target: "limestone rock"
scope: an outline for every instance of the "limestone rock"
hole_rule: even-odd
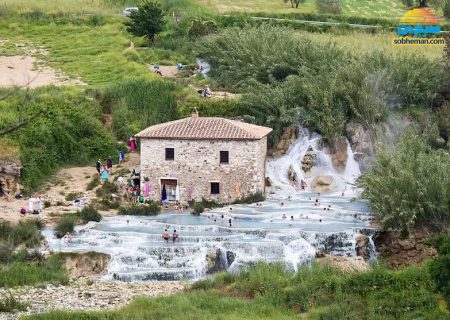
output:
[[[356,250],[357,256],[361,256],[363,259],[367,261],[368,260],[370,256],[370,252],[368,247],[369,241],[369,237],[365,235],[360,235],[356,237],[356,244],[355,248]]]
[[[69,253],[62,255],[65,259],[65,265],[70,274],[71,278],[75,278],[86,277],[92,276],[99,275],[105,272],[108,264],[110,260],[110,256],[106,254],[100,253],[90,252],[88,253]]]
[[[209,251],[208,251],[206,256],[207,268],[207,273],[210,274],[222,271],[225,271],[226,269],[222,261],[221,260],[221,253],[220,249],[213,249]]]
[[[334,188],[333,186],[334,178],[331,176],[317,176],[312,180],[311,184],[312,190],[315,192],[332,192]]]
[[[305,174],[308,174],[314,165],[316,160],[316,154],[312,148],[313,147],[309,147],[303,158],[301,162],[302,166],[302,170],[303,170]]]
[[[365,128],[362,124],[356,123],[348,123],[345,129],[346,135],[348,139],[353,152],[355,160],[359,163],[361,171],[366,172],[370,168],[373,163],[375,159],[375,145],[373,136],[369,130]]]
[[[344,136],[333,141],[330,145],[330,153],[332,164],[335,169],[339,171],[341,171],[345,170],[348,158],[347,149],[347,144]]]
[[[297,182],[297,175],[292,165],[290,165],[288,171],[288,177],[289,181],[294,182],[294,183]]]
[[[281,156],[282,155],[286,153],[286,152],[297,137],[298,131],[297,133],[297,128],[286,128],[281,136],[278,141],[278,142],[275,147],[271,150],[270,154],[275,157]]]
[[[9,160],[0,160],[0,196],[5,196],[8,201],[13,200],[16,195],[20,193],[21,187],[19,181],[21,166],[20,161],[16,160],[15,161]]]
[[[361,257],[349,257],[335,256],[325,255],[327,256],[317,259],[318,263],[332,267],[347,273],[369,271],[370,267],[366,261]]]

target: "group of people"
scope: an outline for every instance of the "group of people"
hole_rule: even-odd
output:
[[[26,215],[27,213],[34,214],[39,214],[42,212],[44,204],[42,199],[40,195],[36,198],[33,196],[29,198],[28,203],[28,210],[24,207],[22,207],[19,211],[21,215]]]
[[[162,234],[162,238],[168,243],[170,238],[170,235],[167,229],[165,229]],[[172,236],[173,243],[174,243],[178,240],[179,236],[176,230],[174,230]]]
[[[104,182],[108,181],[109,179],[110,174],[112,174],[112,167],[113,165],[111,155],[106,161],[106,165],[103,165],[100,158],[96,163],[96,170],[99,177],[101,177],[101,181]]]

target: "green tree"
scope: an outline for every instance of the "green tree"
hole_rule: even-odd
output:
[[[130,14],[129,19],[124,23],[127,27],[127,31],[137,36],[144,36],[148,39],[149,43],[154,43],[155,35],[164,30],[165,21],[164,18],[165,14],[162,9],[160,4],[158,2],[150,1],[145,0],[139,7],[138,5],[138,10],[134,11]]]
[[[290,0],[291,6],[292,8],[296,7],[294,8],[298,8],[300,3],[305,3],[306,0]],[[288,3],[289,0],[282,0],[285,2],[283,3]]]

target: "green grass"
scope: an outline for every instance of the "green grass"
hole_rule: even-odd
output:
[[[296,273],[286,272],[283,266],[278,264],[271,265],[259,264],[236,276],[225,273],[196,283],[188,291],[168,297],[154,298],[138,298],[130,305],[118,310],[91,312],[70,312],[54,311],[46,314],[30,316],[26,319],[54,320],[59,319],[186,319],[225,319],[229,320],[240,319],[299,319],[300,313],[302,319],[365,319],[370,320],[389,319],[443,319],[449,316],[447,307],[440,296],[434,293],[434,284],[430,277],[426,266],[409,268],[398,271],[390,271],[382,267],[377,267],[374,271],[352,274],[345,274],[330,268],[316,265],[312,269],[304,268]]]
[[[68,283],[68,276],[60,260],[57,256],[51,256],[47,258],[36,262],[16,262],[5,265],[0,265],[0,287],[12,287],[26,285],[34,285],[47,282],[66,284]]]
[[[299,12],[308,13],[313,13],[317,12],[314,0],[308,0],[304,3],[300,5],[298,9],[292,9],[289,0],[286,4],[281,0],[252,0],[248,1],[236,0],[201,0],[200,2],[205,4],[222,13],[235,12],[260,12],[283,13]],[[342,7],[344,15],[348,15],[370,17],[379,17],[383,18],[390,17],[395,18],[400,17],[407,11],[400,1],[394,0],[381,0],[377,1],[357,0],[343,0],[343,4]]]
[[[83,14],[90,13],[113,14],[121,14],[123,8],[134,5],[140,1],[136,0],[35,0],[31,1],[27,0],[4,0],[0,5],[16,12],[43,11],[49,13],[61,12],[64,13],[76,13]]]

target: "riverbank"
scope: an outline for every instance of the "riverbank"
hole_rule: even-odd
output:
[[[128,304],[134,297],[140,296],[153,297],[170,295],[184,290],[184,285],[178,281],[154,281],[129,283],[114,281],[109,281],[93,280],[85,278],[77,280],[71,280],[68,286],[57,286],[52,284],[44,285],[37,287],[26,286],[8,289],[4,288],[0,288],[0,296],[7,296],[11,295],[22,303],[26,303],[28,307],[26,311],[17,313],[0,313],[0,320],[13,320],[18,319],[23,315],[33,315],[48,312],[52,310],[79,311],[98,310],[107,310],[124,306]]]

